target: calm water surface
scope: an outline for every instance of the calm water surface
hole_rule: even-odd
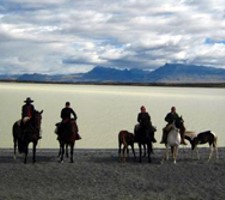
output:
[[[85,85],[66,85],[60,84],[56,85],[48,84],[34,84],[12,83],[0,83],[0,90],[1,94],[0,103],[0,148],[11,148],[13,144],[12,139],[12,124],[21,117],[21,107],[25,99],[29,96],[35,101],[34,104],[37,110],[44,110],[42,125],[42,139],[39,143],[38,148],[58,148],[58,143],[54,133],[55,123],[60,121],[60,113],[66,101],[70,101],[74,109],[78,116],[78,123],[82,139],[76,143],[76,147],[81,148],[117,148],[117,135],[120,130],[125,129],[133,132],[133,128],[137,121],[137,115],[141,105],[145,105],[152,118],[152,122],[157,128],[156,138],[159,141],[161,137],[161,130],[165,124],[164,117],[170,110],[171,106],[176,105],[178,114],[182,115],[185,121],[185,125],[188,130],[193,130],[199,132],[211,129],[219,136],[219,146],[225,146],[225,89],[221,88],[189,88],[167,87],[125,86],[107,86]],[[157,143],[155,147],[164,147]]]

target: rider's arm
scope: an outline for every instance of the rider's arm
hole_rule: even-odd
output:
[[[71,112],[73,115],[75,120],[77,120],[77,116],[73,109],[71,107]]]

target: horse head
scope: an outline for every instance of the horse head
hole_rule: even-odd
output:
[[[180,129],[180,128],[184,127],[184,121],[181,115],[178,119],[175,120],[177,121],[174,121],[175,126]]]
[[[42,117],[43,110],[40,111],[40,112],[36,110],[34,112],[34,117],[33,115],[32,121],[33,127],[37,129],[38,130],[40,130]]]

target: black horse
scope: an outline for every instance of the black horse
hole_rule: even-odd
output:
[[[142,146],[148,145],[147,146],[147,151],[148,161],[150,164],[151,160],[151,154],[153,151],[153,144],[152,146],[154,132],[156,131],[155,127],[151,127],[148,129],[147,130],[143,128],[138,124],[137,124],[134,129],[135,141],[136,142],[138,143],[139,149],[139,162],[142,162]]]
[[[64,124],[60,123],[58,123],[56,124],[57,128],[57,132],[58,138],[60,145],[59,156],[60,154],[60,161],[62,164],[65,150],[65,146],[66,144],[66,149],[67,151],[67,147],[70,146],[70,162],[73,163],[73,153],[75,144],[75,140],[77,140],[81,139],[81,138],[78,133],[78,128],[76,123],[74,119],[71,119],[70,121]]]
[[[22,132],[21,125],[21,120],[17,121],[13,124],[12,132],[13,132],[14,152],[14,158],[16,158],[16,154],[17,144],[18,146],[19,153],[24,153],[25,155],[24,159],[24,163],[27,163],[28,147],[30,142],[34,143],[33,144],[33,163],[37,162],[36,161],[36,148],[39,138],[41,128],[41,124],[43,109],[41,112],[37,111],[34,112],[34,115],[30,120],[26,126],[25,126],[23,131]]]

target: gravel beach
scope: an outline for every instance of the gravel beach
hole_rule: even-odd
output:
[[[33,165],[30,151],[27,164],[23,164],[23,155],[18,155],[16,160],[13,159],[13,149],[0,149],[0,200],[46,200],[50,199],[59,200],[70,200],[74,199],[89,200],[102,199],[140,200],[144,199],[165,200],[171,199],[176,200],[188,199],[199,200],[225,199],[225,148],[219,148],[219,160],[212,159],[208,164],[207,159],[209,148],[199,148],[200,160],[191,158],[190,149],[180,147],[177,164],[173,164],[171,160],[164,163],[160,164],[164,149],[154,149],[154,153],[152,156],[152,163],[148,163],[144,158],[142,164],[134,160],[132,156],[125,162],[118,162],[118,156],[117,149],[75,149],[74,154],[74,163],[70,163],[69,159],[65,158],[62,164],[58,162],[59,158],[57,157],[58,149],[37,149],[37,162]]]

